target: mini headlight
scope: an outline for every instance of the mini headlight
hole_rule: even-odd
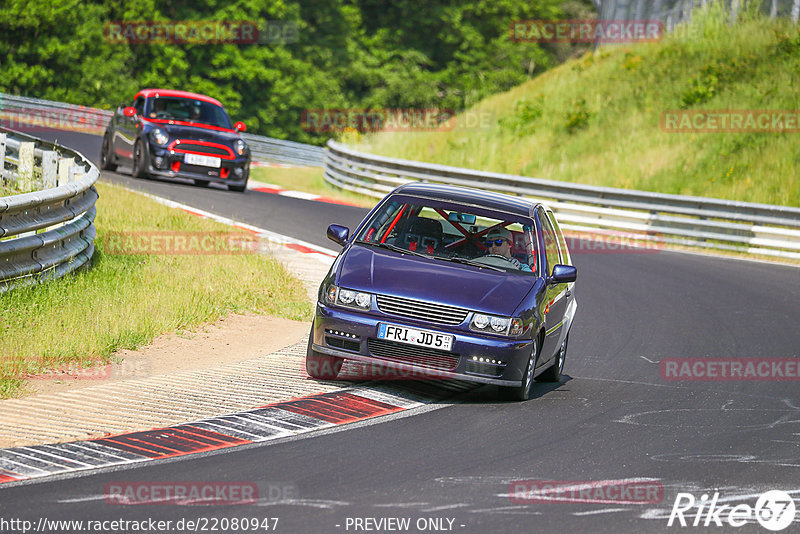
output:
[[[239,155],[243,155],[246,151],[248,147],[247,146],[245,142],[241,139],[237,139],[234,144],[234,148],[237,154]]]
[[[513,318],[497,316],[492,316],[476,313],[473,317],[470,323],[470,330],[480,332],[512,336],[519,336],[523,331],[523,321],[519,318]]]
[[[151,138],[157,145],[164,146],[168,143],[169,137],[166,133],[162,128],[154,128],[150,133]]]

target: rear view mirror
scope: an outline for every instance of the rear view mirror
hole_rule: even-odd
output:
[[[558,264],[553,267],[553,272],[548,281],[552,284],[575,282],[577,277],[577,271],[576,267],[567,265]]]
[[[123,109],[123,115],[126,117],[132,117],[136,115],[136,110],[134,107],[128,106]]]
[[[451,212],[448,216],[448,222],[454,222],[464,224],[471,225],[475,224],[476,220],[476,216],[474,214],[470,214],[457,212]]]
[[[246,125],[242,121],[238,121],[234,124],[234,128],[236,131],[243,132],[246,130]]]
[[[331,224],[327,230],[327,237],[338,244],[344,246],[349,236],[349,228],[339,225],[335,224]]]

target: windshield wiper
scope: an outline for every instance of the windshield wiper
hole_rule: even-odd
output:
[[[412,251],[392,244],[379,242],[370,242],[361,240],[357,240],[356,243],[382,248],[390,250],[404,254],[410,254],[422,257],[431,257],[431,256],[416,251]]]
[[[456,263],[464,264],[497,271],[500,272],[506,272],[506,270],[497,266],[489,265],[469,259],[457,257],[436,257],[436,258],[444,261],[448,261]]]

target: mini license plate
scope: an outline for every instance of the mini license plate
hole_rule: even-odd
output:
[[[428,347],[448,351],[452,351],[453,336],[445,334],[424,330],[420,330],[391,324],[379,323],[378,330],[378,338],[413,345]]]
[[[185,163],[190,164],[203,166],[210,167],[214,167],[219,168],[221,164],[221,158],[215,157],[196,154],[185,154]]]

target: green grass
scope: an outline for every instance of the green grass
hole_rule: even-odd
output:
[[[608,46],[569,61],[508,92],[489,97],[469,112],[489,113],[493,118],[486,128],[456,128],[447,132],[381,133],[361,138],[357,144],[359,150],[403,158],[570,182],[785,205],[800,206],[800,133],[666,133],[660,125],[662,111],[681,109],[751,109],[798,110],[797,89],[800,85],[800,30],[787,19],[770,20],[746,11],[736,25],[728,25],[726,12],[713,5],[704,12],[697,11],[691,24],[667,36],[662,42],[627,46]]]
[[[99,184],[96,250],[92,268],[33,287],[15,289],[0,296],[0,397],[5,398],[24,393],[24,376],[64,365],[92,366],[112,362],[114,350],[139,348],[160,334],[191,329],[229,314],[249,311],[299,320],[310,319],[312,309],[302,284],[277,262],[261,254],[215,255],[114,255],[106,254],[104,241],[111,232],[146,231],[232,232],[230,227],[168,208],[144,197],[114,186]]]
[[[335,188],[324,181],[322,167],[294,167],[290,168],[268,167],[251,168],[251,179],[280,186],[286,189],[306,192],[323,196],[358,206],[371,208],[377,203],[377,199]]]

